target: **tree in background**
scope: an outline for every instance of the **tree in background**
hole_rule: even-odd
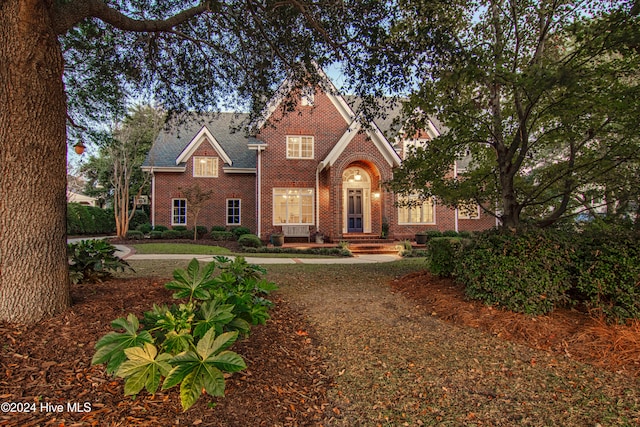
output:
[[[187,214],[192,218],[194,235],[194,241],[197,240],[198,231],[197,233],[198,218],[201,211],[205,205],[211,198],[214,192],[213,188],[209,190],[203,190],[196,182],[196,184],[183,188],[179,188],[187,202]]]
[[[89,158],[80,168],[87,181],[85,192],[89,195],[100,197],[111,202],[114,210],[117,236],[124,237],[129,229],[129,224],[137,207],[139,197],[144,193],[149,194],[149,175],[142,172],[140,168],[153,142],[156,138],[164,123],[164,114],[148,105],[138,105],[130,110],[122,122],[116,125],[114,130],[106,134],[102,133],[97,138],[101,143],[98,154]]]
[[[638,163],[640,146],[637,124],[640,119],[640,57],[638,53],[639,23],[628,2],[520,0],[459,1],[401,0],[398,9],[387,21],[388,25],[366,52],[364,67],[352,70],[352,76],[369,81],[378,87],[409,91],[409,100],[406,105],[405,137],[412,138],[425,124],[427,118],[434,115],[444,123],[446,130],[441,137],[413,150],[389,186],[399,194],[421,193],[425,198],[434,195],[450,207],[476,202],[498,216],[504,226],[517,226],[523,218],[532,218],[541,226],[549,225],[583,208],[579,198],[588,189],[597,189],[610,195],[619,194],[628,181],[611,179],[613,172]],[[454,162],[469,156],[473,159],[457,174],[452,170]]]
[[[320,62],[339,47],[333,40],[340,41],[345,23],[345,5],[330,1],[286,0],[282,2],[247,0],[200,1],[102,0],[3,0],[0,5],[0,82],[0,174],[0,321],[31,322],[64,310],[70,303],[65,227],[66,146],[92,126],[122,116],[132,93],[158,101],[167,112],[225,108],[231,104],[248,109],[269,98],[286,73],[305,77],[312,59]]]

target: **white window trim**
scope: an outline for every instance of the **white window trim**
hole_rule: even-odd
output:
[[[193,168],[192,173],[193,177],[198,178],[217,178],[219,175],[219,158],[215,156],[193,156]],[[213,175],[200,175],[196,174],[196,169],[197,171],[196,164],[200,159],[213,160]]]
[[[425,148],[430,141],[430,139],[426,138],[415,138],[413,139],[407,139],[403,141],[403,159],[406,159],[409,151],[410,149],[419,147],[424,148]]]
[[[184,198],[174,198],[173,200],[172,198],[171,209],[171,225],[174,226],[187,226],[187,208],[188,210],[187,204],[187,200]],[[185,221],[184,223],[180,223],[174,222],[174,218],[175,220],[176,216],[174,213],[175,205],[175,201],[179,201],[177,200],[183,200],[185,205],[185,212],[184,217]]]
[[[476,210],[476,215],[475,217],[471,217],[470,215],[465,214],[464,215],[462,210],[458,206],[458,219],[471,220],[476,220],[480,219],[480,206],[477,204],[475,204]],[[472,208],[467,210],[472,211]]]
[[[398,206],[398,224],[401,225],[435,225],[437,221],[436,220],[436,203],[435,198],[431,198],[432,203],[433,215],[432,214],[433,220],[429,222],[400,222],[401,214],[401,209],[409,209],[409,206]],[[423,201],[427,203],[427,200]],[[412,198],[410,195],[409,199]],[[408,198],[406,197],[400,197],[403,198]]]
[[[226,225],[232,226],[241,225],[242,221],[242,200],[239,198],[228,198],[225,203],[226,209],[225,213],[226,211],[225,217]],[[229,202],[231,201],[235,201],[237,200],[238,202],[238,215],[239,222],[235,223],[230,223],[229,220]]]
[[[310,135],[286,135],[286,159],[298,159],[313,160],[315,157],[315,137]],[[298,150],[301,155],[302,151],[302,138],[311,138],[311,154],[309,157],[295,156],[289,156],[289,150],[290,138],[299,138],[300,140],[299,150]]]
[[[302,188],[282,187],[272,188],[272,222],[274,226],[277,225],[315,225],[315,193],[313,188]],[[276,219],[276,202],[275,204],[276,192],[278,190],[282,190],[287,191],[291,190],[304,191],[311,191],[310,197],[312,202],[311,207],[312,207],[312,211],[310,215],[311,219],[311,222],[277,222]]]

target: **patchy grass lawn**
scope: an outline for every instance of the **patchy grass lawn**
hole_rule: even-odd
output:
[[[204,245],[184,243],[146,243],[142,244],[138,244],[128,245],[135,249],[136,253],[143,254],[183,254],[206,255],[231,255],[232,251],[226,248],[218,246]]]
[[[277,425],[370,426],[640,426],[640,381],[628,371],[613,372],[577,361],[569,343],[563,353],[533,349],[526,345],[503,339],[502,335],[444,321],[467,308],[470,303],[462,299],[450,302],[451,313],[437,313],[406,293],[394,292],[398,283],[414,279],[424,267],[424,260],[409,259],[385,264],[350,265],[318,265],[304,264],[267,266],[268,278],[279,283],[278,297],[302,317],[296,335],[307,337],[326,368],[326,377],[332,379],[326,393],[328,401],[323,421],[298,424],[281,419]],[[174,268],[187,266],[188,261],[131,261],[138,274],[169,277]],[[275,357],[272,362],[262,366],[263,370],[274,369],[274,375],[283,370]],[[304,359],[288,346],[285,353],[297,360]],[[292,415],[301,409],[295,405],[290,407]],[[273,342],[271,347],[282,348],[284,343]],[[517,330],[512,330],[512,336],[523,335]],[[282,405],[276,401],[263,407]],[[441,289],[434,286],[432,292],[440,293]]]

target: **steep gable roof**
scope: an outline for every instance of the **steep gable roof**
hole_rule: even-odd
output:
[[[209,140],[225,163],[225,167],[229,169],[251,169],[256,167],[255,153],[248,149],[249,138],[243,130],[234,131],[248,115],[232,113],[201,113],[180,121],[172,123],[159,134],[143,164],[143,169],[184,171],[185,163],[205,137]]]

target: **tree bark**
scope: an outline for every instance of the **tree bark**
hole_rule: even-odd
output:
[[[70,304],[66,241],[66,100],[62,79],[63,63],[61,51],[51,20],[52,0],[1,0],[0,6],[0,124],[0,319],[12,322],[30,323],[55,314],[67,308]]]

